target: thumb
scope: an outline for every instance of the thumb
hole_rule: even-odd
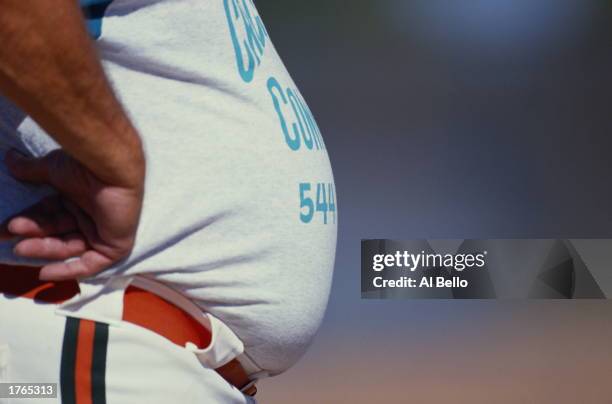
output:
[[[48,161],[44,158],[27,157],[14,149],[10,149],[5,156],[5,162],[12,176],[19,180],[28,182],[39,183],[44,183],[48,182]]]

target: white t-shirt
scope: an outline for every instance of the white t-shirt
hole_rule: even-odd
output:
[[[224,321],[243,340],[247,352],[261,368],[277,374],[291,366],[306,349],[320,323],[329,294],[335,251],[337,225],[335,191],[328,155],[315,120],[277,54],[251,0],[115,0],[111,2],[93,0],[88,21],[106,71],[120,100],[143,138],[148,164],[145,200],[135,248],[128,260],[97,277],[144,274],[178,289],[204,309]],[[0,102],[0,153],[13,146],[40,157],[57,146],[34,122],[3,98]],[[48,189],[23,185],[10,178],[0,163],[0,220],[36,202]],[[0,262],[25,263],[12,255],[10,242],[0,245]]]

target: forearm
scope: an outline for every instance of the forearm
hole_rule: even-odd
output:
[[[103,71],[92,43],[86,32],[77,0],[0,0],[0,91],[10,98],[26,112],[61,145],[64,150],[78,160],[103,181],[129,186],[140,184],[144,175],[144,159],[139,137],[112,91]]]

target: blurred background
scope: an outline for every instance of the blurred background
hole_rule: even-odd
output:
[[[588,0],[343,0],[286,1],[260,0],[255,1],[275,45],[318,120],[334,167],[340,214],[337,263],[330,304],[322,329],[311,350],[298,365],[279,377],[260,383],[260,403],[612,403],[612,303],[607,301],[376,301],[360,299],[360,238],[612,238],[612,2]]]

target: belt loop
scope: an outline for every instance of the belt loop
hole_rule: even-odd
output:
[[[208,347],[201,349],[191,345],[185,347],[194,352],[199,361],[207,367],[214,369],[218,368],[228,363],[244,352],[244,346],[242,342],[229,327],[212,315],[208,313],[203,313],[208,320],[211,334],[211,341]]]

